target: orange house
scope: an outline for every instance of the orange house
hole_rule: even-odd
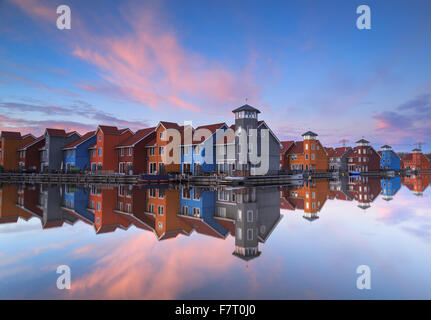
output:
[[[402,184],[406,186],[409,190],[413,191],[414,194],[418,196],[422,196],[424,191],[425,191],[430,184],[430,175],[420,175],[416,176],[414,175],[410,176],[406,176],[402,178]]]
[[[99,126],[96,132],[96,144],[90,147],[90,155],[91,171],[98,171],[101,173],[115,173],[118,169],[118,155],[115,147],[133,135],[133,132],[129,129],[119,129],[116,127],[99,125]]]
[[[325,149],[318,139],[316,140],[317,134],[309,131],[302,135],[304,141],[286,141],[281,143],[283,147],[281,148],[280,160],[281,168],[287,170],[301,170],[299,171],[310,170],[316,172],[324,172],[328,171],[328,156]]]
[[[177,215],[180,209],[180,190],[170,189],[154,188],[152,189],[148,189],[147,200],[147,212],[154,216],[155,224],[155,231],[159,241],[177,237],[180,234],[188,235],[192,232],[192,227],[186,223],[179,217]]]
[[[34,136],[30,134],[23,136],[18,132],[1,131],[0,156],[0,167],[2,167],[4,171],[14,170],[18,170],[19,158],[19,154],[17,151],[23,146],[35,140]]]
[[[180,150],[184,127],[175,123],[162,121],[158,125],[156,128],[156,133],[155,140],[148,143],[147,147],[148,163],[148,174],[154,174],[179,173],[181,169],[181,157]],[[179,134],[178,138],[179,138],[178,144],[168,150],[168,144],[173,143],[174,137],[167,138],[167,129],[173,129],[177,130]],[[174,160],[169,162],[169,158]],[[174,155],[174,147],[176,152]]]
[[[414,148],[413,153],[408,154],[403,160],[402,158],[402,163],[403,169],[408,169],[416,171],[422,171],[429,170],[430,168],[430,160],[424,155],[420,149],[415,149]]]

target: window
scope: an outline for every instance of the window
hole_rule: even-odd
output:
[[[237,220],[240,221],[242,220],[242,210],[238,209],[237,212]]]
[[[224,207],[219,207],[219,216],[222,217],[226,217],[226,208]]]
[[[150,213],[154,213],[154,205],[153,204],[149,204],[149,211]]]
[[[165,194],[165,190],[163,189],[158,189],[158,197],[161,199],[163,199]]]
[[[308,154],[305,154],[305,159],[308,160],[309,158]]]
[[[149,197],[152,198],[156,198],[156,189],[149,189]]]
[[[154,147],[150,147],[149,150],[149,155],[151,156],[155,154],[155,149],[154,151],[155,148]]]
[[[128,156],[131,156],[132,154],[132,148],[128,148]]]
[[[315,154],[311,154],[311,160],[315,160]]]
[[[242,240],[242,229],[238,227],[236,231],[236,235],[237,234],[239,240]]]
[[[247,211],[247,222],[253,222],[253,212],[254,211],[251,210]]]
[[[183,153],[184,155],[188,155],[189,153],[189,146],[184,146],[183,149]]]
[[[200,146],[198,145],[199,146],[195,146],[194,149],[194,154],[196,154],[196,155],[200,154]]]
[[[191,195],[190,197],[190,189],[186,188],[185,187],[182,191],[183,197],[183,199],[190,199]]]
[[[101,203],[99,202],[97,202],[97,211],[100,211],[101,209]]]
[[[123,209],[123,202],[119,202],[118,205],[119,211],[122,211]]]
[[[311,144],[311,150],[315,150],[315,144]]]
[[[182,214],[184,215],[188,215],[188,206],[183,206],[182,209]]]
[[[98,156],[102,156],[102,148],[98,148]]]
[[[156,166],[157,164],[153,162],[154,163],[150,163],[149,166],[149,173],[155,173],[157,169]]]
[[[123,148],[120,148],[120,156],[123,156]]]
[[[252,230],[251,228],[247,230],[247,240],[253,240],[253,228]]]
[[[200,208],[195,208],[197,207],[193,208],[193,215],[196,216],[200,216]]]
[[[102,141],[102,134],[99,134],[98,139],[100,141]]]
[[[162,222],[158,222],[158,229],[161,230],[163,229],[163,223]]]
[[[159,149],[159,155],[163,155],[164,153],[164,146],[160,146]]]
[[[126,212],[130,213],[131,211],[131,205],[132,204],[128,203],[126,205]]]
[[[164,215],[164,207],[162,206],[158,206],[158,214],[162,216]]]

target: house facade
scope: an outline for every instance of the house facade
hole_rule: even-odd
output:
[[[155,127],[139,130],[134,134],[125,140],[116,147],[116,151],[118,156],[118,167],[117,172],[124,174],[142,174],[147,172],[148,165],[147,160],[148,156],[147,153],[148,149],[147,147],[154,144],[156,134]]]
[[[350,194],[352,194],[356,202],[358,207],[364,210],[370,208],[372,203],[377,199],[382,189],[381,184],[379,178],[362,176],[358,176],[356,177],[349,177],[348,189]]]
[[[354,147],[352,152],[347,156],[348,162],[348,172],[373,172],[380,171],[380,155],[376,152],[372,146],[370,146],[370,142],[364,139],[362,139],[356,142],[357,145]]]
[[[324,172],[328,170],[328,156],[325,149],[321,143],[317,138],[318,135],[314,132],[308,131],[302,135],[304,141],[295,141],[297,142],[287,141],[281,144],[283,146],[280,151],[282,153],[280,156],[280,164],[282,165],[282,169],[289,170]]]
[[[353,151],[354,150],[350,147],[341,147],[337,148],[326,148],[326,150],[328,157],[328,169],[331,171],[347,172],[348,170],[347,158]]]
[[[422,153],[421,149],[416,148],[402,160],[402,165],[403,169],[415,171],[420,171],[429,170],[430,168],[430,160]]]
[[[77,132],[66,133],[65,130],[59,129],[46,129],[44,136],[45,140],[45,144],[40,150],[41,172],[47,171],[49,172],[57,170],[64,170],[65,168],[63,150],[65,146],[77,140],[81,137]]]
[[[384,145],[379,152],[381,158],[380,161],[380,169],[383,170],[392,170],[399,171],[401,168],[401,160],[399,156],[395,153],[389,145]]]
[[[394,177],[381,179],[382,197],[382,199],[388,201],[392,200],[394,195],[398,192],[401,187],[401,178],[398,174]]]
[[[86,170],[90,170],[90,152],[89,147],[96,143],[96,139],[95,130],[87,133],[78,139],[71,143],[67,145],[63,148],[64,156],[65,168],[67,172],[76,169],[80,171]]]
[[[154,140],[147,144],[148,168],[147,172],[150,174],[180,173],[181,167],[181,143],[184,130],[184,127],[172,122],[161,121],[156,128],[156,135]],[[168,129],[173,129],[177,131],[179,135],[179,141],[174,141],[174,137],[168,137]]]
[[[22,136],[20,132],[1,131],[0,154],[0,164],[1,170],[6,171],[17,171],[19,168],[19,156],[18,151],[22,146],[27,144],[35,140],[35,138],[33,135],[29,134]]]
[[[430,175],[428,174],[424,174],[422,175],[412,175],[404,176],[402,179],[402,184],[404,185],[417,196],[423,196],[424,191],[427,189],[430,184]]]
[[[37,138],[37,139],[26,144],[21,148],[17,150],[19,157],[19,171],[30,172],[39,172],[41,167],[40,154],[40,150],[45,144],[45,136],[41,136]]]
[[[119,158],[115,148],[124,141],[130,138],[134,134],[129,128],[122,129],[112,126],[99,125],[96,131],[96,143],[88,148],[90,151],[90,163],[92,172],[107,173],[113,173],[118,171]]]
[[[206,125],[198,127],[193,132],[193,136],[190,143],[185,142],[186,138],[183,139],[183,144],[181,147],[181,173],[188,174],[198,175],[202,173],[211,173],[216,172],[217,167],[216,164],[216,140],[218,136],[223,134],[229,127],[224,123],[220,123],[216,124]],[[206,136],[203,137],[199,136],[202,134]],[[206,160],[208,156],[209,161]]]

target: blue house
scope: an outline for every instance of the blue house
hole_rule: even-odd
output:
[[[399,156],[394,152],[390,146],[386,145],[385,145],[380,149],[383,149],[379,152],[381,156],[380,165],[380,169],[383,170],[392,170],[399,171],[401,166],[401,161]]]
[[[201,173],[211,173],[216,172],[217,168],[216,163],[216,141],[217,133],[224,132],[228,127],[224,122],[216,124],[201,126],[193,130],[193,137],[192,142],[187,144],[186,141],[181,147],[181,173],[197,175]],[[207,149],[212,147],[212,161],[206,161],[205,157]],[[204,137],[200,137],[200,135],[204,135]]]
[[[392,200],[394,195],[396,194],[401,187],[401,178],[398,174],[396,177],[381,180],[382,194],[382,198],[387,201],[388,201]]]
[[[73,170],[72,167],[81,170],[90,170],[90,152],[89,147],[96,143],[96,137],[95,130],[87,133],[79,139],[67,145],[63,148],[64,156],[64,161],[65,165],[64,168],[68,171]]]
[[[225,228],[214,219],[215,209],[216,192],[194,187],[196,188],[184,188],[181,190],[180,201],[180,212],[179,216],[197,232],[202,234],[219,238],[225,238],[229,231]]]
[[[94,214],[87,210],[88,205],[89,201],[89,189],[81,188],[76,188],[69,185],[65,185],[63,191],[63,202],[62,209],[67,212],[76,216],[81,220],[89,224],[94,224],[95,219]]]

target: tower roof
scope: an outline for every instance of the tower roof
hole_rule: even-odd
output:
[[[261,112],[257,109],[247,104],[246,104],[242,106],[233,110],[232,112],[234,113],[244,111],[249,111],[259,113]]]
[[[380,148],[382,149],[391,149],[391,146],[387,145],[385,145]]]
[[[417,148],[416,148],[411,151],[415,152],[421,152],[421,149]]]
[[[311,131],[307,131],[306,133],[302,134],[302,136],[314,136],[314,137],[319,135]]]
[[[370,142],[364,139],[359,139],[361,140],[356,141],[356,143],[360,143],[369,144]]]

